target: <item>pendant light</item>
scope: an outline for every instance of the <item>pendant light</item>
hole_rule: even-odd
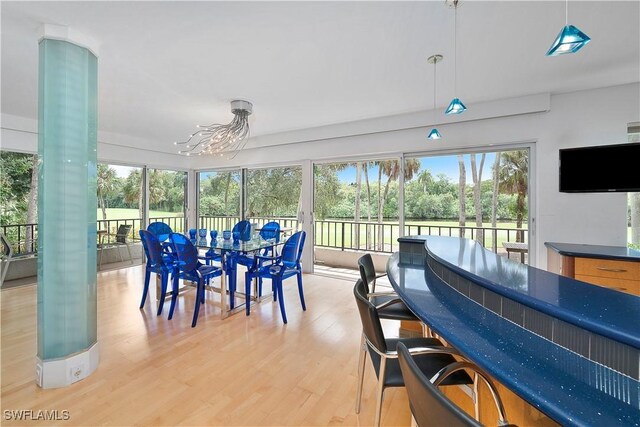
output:
[[[427,62],[434,65],[434,88],[433,105],[433,109],[435,112],[436,104],[436,64],[443,60],[443,55],[437,54],[430,56],[427,60]],[[439,133],[438,129],[434,127],[429,133],[427,138],[431,140],[436,140],[441,138],[441,134]]]
[[[576,52],[586,45],[591,39],[576,27],[568,24],[568,0],[565,1],[565,25],[558,35],[546,54],[546,56],[556,56]]]
[[[454,98],[449,105],[444,114],[459,114],[465,111],[466,107],[460,100],[457,96],[457,9],[459,0],[451,0],[446,3],[451,5],[454,9]]]

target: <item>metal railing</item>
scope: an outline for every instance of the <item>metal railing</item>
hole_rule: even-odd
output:
[[[31,223],[29,224],[13,224],[1,225],[0,228],[12,246],[14,256],[28,255],[37,253],[37,241],[38,223]]]
[[[345,250],[358,250],[390,253],[398,250],[397,239],[400,235],[400,226],[396,223],[359,222],[337,219],[316,220],[314,225],[315,235],[315,246]],[[437,224],[414,224],[407,222],[404,228],[404,235],[427,235],[465,237],[478,240],[485,247],[495,252],[502,251],[501,242],[528,242],[528,230],[524,228],[462,226]],[[36,254],[37,250],[37,238],[38,224],[10,224],[0,226],[1,230],[12,244],[16,255]],[[121,224],[131,224],[132,228],[129,237],[133,240],[139,240],[139,231],[142,226],[142,218],[97,220],[98,230],[104,230],[114,235]],[[199,221],[200,227],[218,231],[229,230],[240,220],[240,216],[200,216]],[[293,217],[249,217],[249,221],[257,223],[259,227],[270,221],[278,221],[282,228],[298,229],[298,219]],[[150,222],[159,221],[167,223],[175,232],[185,233],[183,216],[170,217],[151,217]]]
[[[315,246],[342,249],[390,253],[398,250],[397,239],[400,235],[400,226],[396,223],[358,222],[341,220],[316,220],[314,225],[315,233]],[[501,242],[520,242],[527,243],[528,234],[526,228],[518,229],[503,227],[489,227],[461,226],[434,224],[409,224],[404,226],[404,235],[427,235],[464,237],[477,240],[485,247],[497,253],[502,250]]]
[[[181,233],[185,233],[185,220],[184,216],[169,216],[171,217],[163,216],[164,217],[156,216],[152,216],[149,218],[149,222],[163,222],[169,225],[174,232]],[[138,236],[138,234],[135,235]]]
[[[240,216],[218,216],[204,215],[199,217],[200,228],[205,228],[209,230],[215,230],[220,231],[227,230],[231,230],[236,223],[240,221]],[[279,223],[282,228],[293,228],[294,230],[298,228],[298,220],[294,217],[248,217],[247,220],[253,223],[257,223],[258,229],[268,222],[275,221]]]

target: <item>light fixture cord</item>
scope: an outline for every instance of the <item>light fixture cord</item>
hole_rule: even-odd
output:
[[[568,0],[566,0],[565,7],[565,26],[569,25],[568,24]]]
[[[457,2],[455,2],[454,5],[454,97],[457,97]]]
[[[436,103],[436,84],[437,62],[437,58],[438,57],[434,58],[434,87],[433,104],[433,108],[435,111]]]

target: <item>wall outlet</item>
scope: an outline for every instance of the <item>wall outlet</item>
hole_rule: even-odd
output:
[[[84,363],[80,363],[70,367],[69,372],[69,383],[73,383],[78,381],[82,379],[86,376],[86,368]]]

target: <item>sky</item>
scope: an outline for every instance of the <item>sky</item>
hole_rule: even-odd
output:
[[[459,176],[459,169],[457,155],[443,155],[441,156],[431,156],[419,158],[421,166],[419,172],[414,176],[416,177],[424,170],[429,169],[434,179],[439,174],[443,173],[452,181],[457,183]],[[338,172],[338,176],[342,182],[353,183],[356,179],[356,169],[354,165]],[[491,170],[495,157],[495,153],[487,153],[482,174],[482,180],[491,179]],[[465,162],[467,177],[467,182],[472,182],[471,169],[469,155],[465,155]],[[378,168],[374,166],[369,168],[369,174],[370,180],[377,179]],[[480,160],[481,156],[477,154],[476,158],[477,166],[480,167]]]
[[[431,156],[419,158],[421,164],[419,172],[414,176],[418,177],[419,173],[426,169],[430,170],[434,179],[439,174],[443,173],[453,182],[457,182],[459,173],[457,155],[442,155],[440,156]],[[341,182],[350,183],[354,183],[356,179],[356,170],[355,166],[350,166],[337,173]],[[491,170],[495,157],[495,153],[487,153],[482,174],[483,180],[491,178]],[[140,168],[116,165],[109,165],[116,170],[117,177],[127,177],[130,172]],[[471,170],[469,157],[468,153],[465,157],[465,161],[467,176],[467,182],[472,182]],[[378,167],[372,164],[369,169],[369,176],[372,181],[377,179]],[[204,179],[210,175],[215,176],[215,172],[203,172],[200,179]],[[476,155],[478,168],[479,167],[480,155]]]

